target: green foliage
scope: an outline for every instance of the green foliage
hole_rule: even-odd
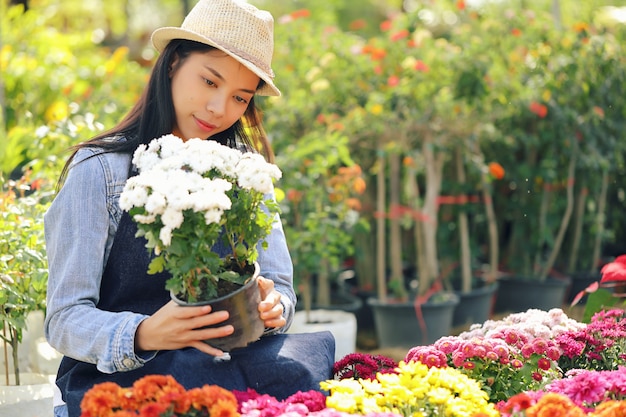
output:
[[[19,371],[17,353],[17,347],[26,328],[26,317],[31,312],[45,309],[47,278],[47,262],[44,241],[43,216],[50,200],[50,194],[37,190],[38,184],[26,176],[17,181],[2,182],[0,199],[0,323],[2,330],[0,338],[6,341],[13,348],[13,361],[16,377],[19,385]]]
[[[359,227],[367,227],[359,219],[359,203],[356,197],[364,191],[365,185],[360,168],[349,157],[348,138],[338,132],[329,131],[322,136],[311,133],[301,142],[286,149],[284,156],[277,161],[284,171],[291,173],[281,181],[281,186],[286,192],[286,198],[281,202],[283,223],[294,265],[297,286],[315,275],[318,279],[318,285],[324,286],[326,293],[319,295],[318,304],[328,304],[330,299],[328,282],[320,282],[329,279],[329,275],[339,269],[343,261],[354,254],[354,247],[352,231]]]
[[[0,66],[4,91],[2,107],[5,115],[0,132],[5,132],[6,138],[0,141],[0,170],[6,176],[14,172],[18,177],[25,166],[36,160],[42,161],[57,158],[68,146],[87,139],[105,126],[113,126],[137,99],[145,81],[146,71],[135,62],[128,59],[129,47],[121,47],[113,50],[94,43],[89,32],[64,32],[49,23],[53,16],[34,10],[23,13],[21,6],[14,6],[1,16],[0,26],[3,30],[0,54]],[[48,136],[49,131],[57,132]]]

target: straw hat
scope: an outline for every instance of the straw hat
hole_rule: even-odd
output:
[[[196,41],[218,48],[238,61],[267,83],[255,93],[261,95],[280,96],[281,92],[273,83],[274,74],[271,68],[271,63],[273,52],[273,17],[269,12],[262,10],[242,1],[234,0],[200,0],[189,13],[180,27],[165,27],[155,30],[152,35],[152,43],[160,53],[172,39],[183,39]]]

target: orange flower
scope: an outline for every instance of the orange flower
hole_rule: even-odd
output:
[[[511,34],[516,37],[522,36],[521,35],[522,33],[520,29],[516,28],[514,28],[511,30]]]
[[[545,118],[547,116],[548,110],[547,106],[544,105],[540,103],[533,101],[532,101],[529,106],[530,111],[532,112],[541,118]]]
[[[361,52],[364,54],[371,54],[375,50],[374,46],[367,44],[363,46]]]
[[[349,24],[349,29],[352,30],[359,30],[365,28],[367,25],[365,20],[363,19],[357,19]]]
[[[185,392],[184,387],[180,384],[170,375],[150,375],[136,381],[133,385],[132,390],[137,402],[140,403],[153,401],[157,401],[166,394],[175,393],[181,394]]]
[[[582,417],[586,416],[586,413],[572,402],[567,396],[555,393],[547,393],[541,397],[538,402],[527,409],[525,414],[529,417],[548,417],[555,416]]]
[[[355,211],[361,211],[362,207],[360,200],[356,198],[347,198],[345,204],[351,209]]]
[[[380,48],[376,48],[371,54],[371,59],[375,61],[381,60],[386,56],[386,52],[384,49]]]
[[[106,417],[112,413],[114,409],[121,408],[121,400],[124,396],[125,390],[118,385],[112,382],[106,382],[97,384],[85,394],[81,402],[82,415],[86,416],[101,417]]]
[[[456,5],[457,9],[460,10],[465,10],[466,6],[466,5],[464,0],[457,0]]]
[[[389,20],[384,20],[380,25],[380,29],[383,31],[387,31],[391,29],[392,27],[392,22]]]
[[[232,392],[215,385],[205,385],[201,388],[194,388],[186,392],[191,402],[192,407],[197,410],[208,409],[212,417],[214,416],[225,417],[236,416],[237,408],[237,402],[236,398]],[[214,413],[214,408],[216,412]]]
[[[576,33],[588,32],[589,26],[587,23],[583,22],[578,22],[573,25],[573,28]]]
[[[390,39],[393,41],[397,41],[405,38],[409,36],[409,31],[405,29],[403,29],[391,35]]]
[[[299,10],[293,11],[290,15],[294,20],[300,18],[305,18],[310,16],[310,11],[306,9],[301,9]]]
[[[503,178],[504,178],[505,172],[504,168],[498,163],[496,162],[490,162],[488,166],[489,172],[494,178],[499,180]]]
[[[360,177],[356,177],[351,188],[358,194],[363,194],[365,191],[366,187],[366,183],[364,179]]]
[[[595,106],[593,108],[593,112],[598,116],[603,119],[605,115],[604,111],[601,107]]]
[[[413,167],[415,163],[415,159],[409,156],[405,156],[402,161],[403,165],[409,167]]]
[[[287,192],[287,199],[292,202],[296,204],[300,202],[302,198],[303,194],[299,191],[294,189],[289,189]]]

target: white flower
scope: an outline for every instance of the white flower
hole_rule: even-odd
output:
[[[277,166],[265,162],[262,156],[258,154],[249,153],[242,156],[237,166],[238,182],[239,186],[245,189],[252,189],[265,194],[270,193],[273,188],[273,180],[281,177],[281,173]]]
[[[184,218],[183,214],[181,211],[168,207],[161,216],[161,220],[165,226],[173,230],[178,228],[182,225]]]
[[[169,246],[171,243],[172,233],[172,229],[168,227],[162,227],[159,234],[159,239],[160,239],[164,246]]]
[[[152,214],[162,215],[165,211],[167,206],[167,201],[165,195],[157,191],[153,191],[148,197],[145,206],[146,211]]]
[[[179,155],[185,146],[185,142],[181,139],[175,135],[169,134],[170,135],[165,135],[158,139],[158,144],[160,148],[159,155],[161,159],[166,159],[175,156]]]

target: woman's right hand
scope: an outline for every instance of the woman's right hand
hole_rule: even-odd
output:
[[[173,301],[170,301],[151,316],[139,324],[135,337],[135,350],[140,351],[173,350],[188,347],[193,347],[210,355],[217,356],[222,356],[224,352],[203,342],[202,340],[220,338],[231,334],[235,331],[231,324],[214,328],[201,329],[205,326],[217,324],[227,319],[229,315],[227,311],[211,312],[211,306],[185,307],[180,306]]]

